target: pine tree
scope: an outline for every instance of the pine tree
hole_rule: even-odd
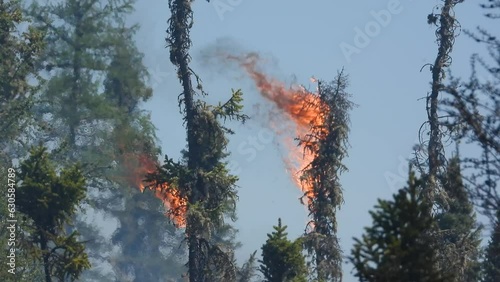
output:
[[[54,277],[62,281],[74,281],[79,278],[83,270],[91,268],[83,243],[78,241],[79,234],[75,230],[70,234],[64,234],[64,226],[72,223],[72,218],[81,202],[85,197],[85,180],[78,165],[63,169],[59,175],[56,174],[56,169],[50,161],[48,154],[43,146],[33,149],[29,158],[21,164],[19,177],[22,181],[17,190],[17,204],[19,211],[26,215],[33,223],[33,231],[27,243],[30,248],[43,262],[45,281],[50,282]]]
[[[268,237],[266,242],[262,247],[262,260],[258,261],[261,263],[260,270],[264,277],[264,281],[269,282],[305,282],[307,277],[307,269],[304,256],[302,254],[302,243],[300,238],[292,243],[287,237],[288,233],[286,232],[287,226],[282,225],[281,219],[278,219],[278,225],[272,227],[275,231],[267,235]]]
[[[420,196],[423,189],[422,180],[418,179],[413,172],[410,172],[408,186],[402,189],[394,196],[392,201],[378,200],[375,210],[370,212],[373,220],[373,226],[365,228],[365,232],[360,239],[355,238],[355,244],[348,259],[355,265],[355,275],[361,281],[391,282],[408,281],[454,281],[440,274],[436,266],[436,245],[428,238],[429,230],[433,229],[436,224],[435,220],[426,212],[428,208],[424,199]]]
[[[500,281],[500,208],[497,212],[497,216],[496,220],[490,240],[486,249],[486,254],[484,263],[484,282],[491,282]]]

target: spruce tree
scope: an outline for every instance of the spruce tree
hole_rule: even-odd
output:
[[[241,268],[239,268],[237,275],[237,281],[240,282],[250,282],[254,281],[253,278],[257,276],[257,273],[256,273],[258,269],[256,265],[257,261],[256,259],[256,255],[257,251],[254,251],[250,256],[248,260],[243,264]]]
[[[480,273],[479,255],[480,235],[480,230],[477,225],[473,206],[470,200],[465,184],[463,183],[459,156],[457,154],[449,160],[446,170],[446,173],[441,181],[448,198],[448,209],[436,215],[437,224],[441,234],[439,247],[441,251],[443,264],[442,269],[451,276],[454,276],[456,281],[478,281]],[[453,264],[448,262],[453,260]]]
[[[84,164],[91,164],[85,171],[92,171],[88,181],[96,182],[97,176],[101,177],[109,163],[110,146],[102,140],[110,137],[105,134],[109,131],[107,122],[113,119],[113,111],[102,93],[103,86],[100,82],[104,77],[114,54],[113,50],[121,43],[120,36],[133,32],[134,28],[126,27],[123,23],[125,16],[132,12],[134,0],[107,0],[102,3],[92,0],[66,0],[59,2],[49,2],[43,5],[35,2],[30,6],[28,11],[36,20],[36,24],[46,31],[46,47],[43,53],[43,65],[45,72],[40,73],[48,78],[46,86],[40,90],[40,100],[35,110],[40,120],[50,125],[46,132],[37,132],[38,140],[46,143],[51,142],[56,149],[58,161],[62,163],[80,161]]]
[[[62,281],[74,281],[78,279],[83,271],[91,267],[85,250],[85,245],[79,241],[79,234],[76,230],[69,234],[65,234],[65,226],[72,223],[72,219],[86,193],[85,180],[78,165],[68,168],[64,168],[57,176],[55,168],[49,159],[49,155],[44,147],[33,148],[29,158],[21,163],[19,177],[21,181],[17,191],[16,200],[19,211],[26,215],[33,225],[29,240],[25,243],[43,263],[45,282],[52,282],[54,277]]]
[[[102,203],[98,205],[118,220],[119,226],[112,236],[112,243],[120,247],[118,252],[112,256],[111,263],[116,276],[122,280],[126,277],[133,277],[133,281],[163,281],[168,278],[179,277],[185,269],[178,258],[184,255],[183,249],[179,248],[182,238],[159,210],[163,208],[161,201],[148,191],[142,194],[138,187],[131,187],[143,179],[130,179],[130,171],[140,171],[145,164],[138,162],[142,157],[154,163],[158,161],[159,149],[156,145],[157,141],[154,127],[147,112],[141,110],[139,103],[150,100],[153,90],[146,85],[147,71],[142,62],[142,55],[134,45],[133,32],[121,34],[120,42],[113,52],[112,60],[108,67],[104,84],[104,97],[114,111],[112,123],[113,128],[110,140],[115,146],[112,159],[116,161],[115,169],[110,172],[117,187],[113,189],[113,198],[98,199]],[[162,248],[172,252],[168,255],[162,254]]]
[[[4,185],[4,195],[13,193],[8,191],[18,187],[8,180],[16,180],[18,171],[13,172],[13,161],[29,153],[29,146],[25,143],[29,136],[25,129],[34,126],[34,122],[32,114],[32,107],[36,100],[34,96],[37,89],[43,81],[37,74],[39,57],[43,49],[44,32],[33,25],[31,19],[22,12],[22,2],[18,0],[1,0],[0,5],[0,147],[0,180]],[[37,259],[26,246],[21,245],[24,235],[23,231],[30,230],[31,224],[23,219],[23,215],[15,207],[13,211],[6,198],[0,204],[0,243],[1,247],[0,268],[2,275],[2,281],[41,281],[43,277],[43,269]],[[10,253],[10,248],[16,248],[16,263],[15,274],[7,272],[12,268],[7,264],[11,260],[7,257]],[[13,223],[7,222],[7,218],[16,221],[16,227],[14,231],[16,235],[15,245],[11,245],[9,226]],[[14,217],[10,217],[11,210]],[[14,177],[7,177],[14,174]]]
[[[241,113],[242,92],[238,90],[233,92],[229,100],[216,106],[210,105],[196,98],[196,93],[192,78],[196,79],[196,89],[203,95],[207,94],[203,89],[200,79],[189,66],[191,58],[189,52],[191,44],[190,33],[193,21],[192,1],[176,0],[168,0],[171,13],[166,41],[170,52],[170,60],[177,69],[178,77],[182,86],[182,92],[179,97],[187,133],[187,147],[180,162],[176,162],[166,156],[165,163],[156,174],[152,174],[149,180],[158,185],[167,183],[169,187],[162,192],[177,194],[187,202],[183,205],[169,212],[185,216],[186,222],[185,236],[188,247],[188,273],[190,282],[221,281],[232,281],[236,279],[236,268],[234,264],[233,244],[227,244],[227,240],[221,240],[218,235],[223,235],[229,229],[227,219],[235,219],[236,202],[237,198],[236,187],[237,177],[230,174],[224,159],[228,156],[226,135],[233,132],[221,123],[227,119],[245,120],[246,116]]]
[[[354,105],[349,99],[350,94],[345,91],[348,85],[348,77],[341,71],[337,76],[335,80],[330,83],[319,83],[318,109],[320,113],[317,118],[322,120],[313,125],[309,134],[301,138],[299,145],[303,145],[305,151],[309,151],[314,157],[313,161],[302,171],[301,179],[303,184],[313,188],[305,193],[304,197],[308,198],[312,230],[304,236],[304,246],[312,257],[312,264],[315,270],[317,281],[342,281],[342,252],[338,242],[336,213],[343,201],[342,194],[342,188],[339,175],[347,169],[342,160],[347,156],[349,125],[349,112]]]
[[[432,77],[431,89],[426,98],[426,106],[427,120],[425,123],[429,129],[427,133],[429,137],[427,144],[427,155],[425,160],[421,160],[417,159],[421,172],[425,177],[426,184],[423,192],[429,209],[427,213],[431,214],[433,206],[438,201],[446,207],[446,196],[439,178],[445,171],[445,156],[442,138],[444,136],[439,109],[439,95],[443,89],[442,84],[445,78],[445,71],[451,64],[451,52],[453,47],[456,29],[459,27],[454,15],[454,7],[462,1],[444,0],[439,13],[432,13],[428,15],[427,22],[437,26],[436,34],[438,47],[437,55],[430,69]],[[419,133],[423,141],[423,136],[422,126]]]
[[[12,206],[8,206],[8,201],[2,201],[0,204],[0,242],[1,246],[0,269],[0,273],[2,273],[2,281],[8,282],[21,281],[44,281],[43,266],[39,258],[32,252],[29,243],[29,235],[34,231],[32,221],[27,219],[18,209],[19,207],[12,209]],[[19,176],[15,175],[18,171],[14,169],[14,177],[9,178],[8,176],[13,174],[12,167],[4,166],[0,166],[0,181],[11,184],[6,190],[6,195],[11,194],[13,189],[18,189],[15,184],[9,183],[9,179],[14,180]],[[13,265],[9,265],[10,261],[9,257],[11,248],[15,249],[15,269],[11,270]],[[6,219],[15,220],[15,230],[10,229],[12,222],[7,221]],[[10,232],[15,232],[16,237],[15,241],[11,241]]]
[[[449,277],[443,276],[436,267],[437,261],[436,245],[428,238],[429,230],[435,229],[436,221],[426,212],[428,208],[426,202],[421,195],[423,188],[423,182],[415,176],[414,172],[410,172],[408,185],[393,196],[393,201],[379,200],[374,211],[369,211],[373,221],[373,226],[366,227],[361,239],[356,238],[349,260],[354,264],[355,274],[359,281],[388,282],[411,281],[454,281]]]
[[[236,269],[233,250],[237,246],[231,238],[235,233],[235,229],[226,223],[227,219],[235,220],[235,210],[237,197],[235,184],[238,178],[230,174],[223,159],[228,155],[226,149],[228,140],[224,135],[229,132],[227,128],[222,127],[217,119],[224,116],[226,112],[237,112],[241,98],[241,91],[234,91],[231,99],[226,103],[216,106],[208,106],[203,102],[197,101],[196,113],[193,120],[192,129],[187,131],[194,134],[193,139],[194,144],[192,151],[187,150],[183,152],[183,158],[181,162],[176,162],[166,156],[165,163],[159,169],[158,173],[151,174],[148,179],[151,188],[161,188],[165,194],[179,195],[182,199],[187,199],[184,205],[170,210],[170,214],[185,216],[186,220],[186,227],[185,231],[188,247],[188,271],[190,281],[231,281],[236,279]]]
[[[268,238],[266,242],[262,247],[262,260],[258,261],[261,263],[260,270],[264,277],[264,281],[269,282],[303,282],[307,281],[307,269],[304,256],[302,254],[302,243],[300,238],[293,242],[287,238],[288,233],[286,232],[287,226],[282,225],[281,219],[278,219],[278,225],[273,227],[274,231],[270,234],[267,234]]]
[[[483,263],[484,269],[484,282],[491,282],[500,281],[500,208],[497,212],[496,220],[491,237],[491,238],[486,249],[485,259]]]
[[[142,279],[158,280],[182,271],[180,264],[171,263],[176,260],[160,253],[170,242],[176,250],[180,235],[174,233],[173,226],[164,221],[164,216],[161,212],[161,201],[150,194],[140,194],[137,185],[125,179],[141,164],[128,165],[128,158],[146,157],[152,161],[156,161],[159,150],[156,145],[155,129],[148,114],[140,110],[140,103],[152,97],[152,90],[147,85],[148,74],[142,62],[142,55],[134,45],[134,36],[139,26],[125,26],[125,16],[133,11],[134,0],[67,0],[62,2],[35,3],[28,10],[37,20],[37,24],[47,32],[47,49],[44,53],[44,76],[48,76],[48,83],[40,92],[40,103],[36,105],[35,111],[40,121],[50,125],[47,131],[37,133],[38,140],[55,147],[53,156],[60,164],[71,163],[76,160],[83,162],[83,171],[87,179],[88,196],[86,209],[102,212],[107,216],[114,216],[119,222],[119,227],[114,234],[113,240],[108,240],[101,235],[98,227],[87,221],[83,214],[78,215],[77,226],[86,240],[90,256],[94,264],[111,263],[116,278],[133,273],[138,281]],[[113,281],[114,277],[104,276],[96,269],[84,274],[85,279],[93,279],[101,281]],[[147,223],[139,233],[135,228],[145,217]],[[149,256],[138,250],[138,246],[153,251]],[[117,253],[112,254],[112,243],[119,247]],[[144,260],[140,263],[130,263],[139,257]],[[158,266],[162,264],[171,265],[169,269]],[[143,240],[147,233],[149,240]]]
[[[500,193],[498,193],[498,184],[500,180],[500,117],[500,104],[498,100],[500,89],[500,39],[496,29],[489,30],[485,27],[479,26],[473,31],[465,29],[465,33],[477,44],[478,49],[486,52],[487,56],[479,55],[483,52],[474,52],[470,59],[470,78],[451,77],[443,89],[447,94],[442,101],[442,110],[447,114],[446,126],[454,132],[457,140],[467,144],[473,144],[480,148],[481,154],[462,155],[462,161],[467,170],[465,174],[470,185],[469,189],[474,203],[481,213],[489,217],[492,223],[496,220],[496,212],[500,207]],[[480,5],[486,22],[491,22],[494,27],[498,26],[500,7],[498,0],[490,0]]]
[[[44,47],[44,34],[42,30],[36,28],[31,22],[31,18],[27,17],[22,11],[21,1],[17,0],[0,1],[0,118],[2,122],[0,126],[0,144],[1,150],[0,161],[2,165],[8,167],[12,158],[25,156],[29,149],[25,144],[27,135],[24,129],[33,125],[31,110],[35,99],[34,94],[42,79],[37,74],[39,57]]]
[[[439,98],[444,89],[443,85],[446,71],[451,65],[451,54],[457,32],[460,26],[454,12],[455,6],[464,1],[442,0],[442,4],[427,16],[427,23],[436,26],[436,42],[438,46],[436,58],[430,66],[431,78],[431,88],[426,97],[426,111],[427,119],[419,130],[420,142],[425,143],[426,150],[423,157],[417,153],[415,161],[425,183],[422,188],[422,196],[426,204],[428,216],[433,216],[436,210],[444,219],[450,208],[450,204],[461,201],[461,199],[453,199],[457,195],[446,183],[447,178],[446,155],[443,144],[443,139],[451,134],[444,125],[444,118],[440,110],[441,102]],[[427,231],[430,244],[441,247],[436,249],[438,258],[435,262],[439,271],[449,279],[453,276],[463,274],[468,263],[458,258],[467,256],[474,252],[473,242],[467,241],[467,248],[450,242],[446,232],[441,232],[438,227]],[[447,230],[448,233],[455,233],[459,236],[463,236],[453,230]],[[451,264],[460,269],[452,269]],[[447,192],[455,193],[450,197]],[[458,211],[450,211],[454,213]]]

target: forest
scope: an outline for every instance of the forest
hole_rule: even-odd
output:
[[[385,282],[500,282],[500,0],[439,0],[423,2],[388,0],[364,5],[332,1],[295,1],[183,0],[140,1],[132,0],[0,0],[0,185],[3,197],[0,201],[0,281],[191,282],[335,282],[348,281]],[[232,31],[235,38],[220,36],[213,27]],[[392,161],[400,152],[409,152],[409,157]],[[397,161],[401,162],[391,171],[382,171]],[[371,64],[362,78],[360,67]],[[277,62],[277,55],[295,62]],[[273,47],[284,54],[268,54]],[[300,74],[293,66],[308,68]]]

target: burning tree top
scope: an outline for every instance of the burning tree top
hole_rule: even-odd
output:
[[[283,138],[283,142],[290,153],[284,160],[287,170],[291,172],[292,179],[296,185],[304,192],[306,204],[309,205],[313,188],[311,183],[301,179],[301,172],[311,163],[318,153],[317,141],[325,137],[327,133],[327,129],[325,115],[329,110],[329,106],[319,97],[319,87],[318,92],[314,93],[307,90],[302,85],[293,85],[289,87],[282,82],[269,76],[258,70],[259,56],[255,53],[251,53],[241,56],[236,56],[228,54],[219,54],[220,58],[238,63],[247,73],[254,82],[262,97],[273,104],[279,111],[286,122],[292,122],[294,129],[294,137],[301,139],[300,146],[295,145],[291,138]],[[270,125],[275,132],[283,137],[280,126],[270,121]],[[315,132],[311,132],[312,127],[316,129]],[[313,82],[318,82],[314,78]]]
[[[137,188],[142,192],[147,188],[148,188],[155,192],[155,196],[162,201],[166,209],[166,214],[177,227],[185,228],[186,224],[187,200],[179,195],[179,191],[171,187],[166,183],[156,183],[156,181],[146,182],[145,181],[148,175],[154,173],[159,165],[159,163],[149,156],[142,154],[126,153],[124,157],[128,170],[129,175],[127,177],[128,182],[133,186]]]

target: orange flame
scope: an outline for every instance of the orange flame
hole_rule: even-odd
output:
[[[225,55],[225,59],[236,61],[247,73],[253,80],[261,95],[267,100],[273,103],[287,121],[291,121],[294,126],[295,136],[302,140],[301,146],[297,146],[290,137],[283,140],[291,154],[284,160],[288,170],[291,172],[292,179],[297,186],[305,195],[305,204],[309,206],[310,200],[308,197],[314,197],[312,181],[301,179],[301,173],[313,160],[318,153],[317,146],[315,146],[317,140],[326,133],[325,122],[325,117],[321,114],[326,112],[327,106],[320,98],[318,94],[307,91],[304,87],[298,86],[286,87],[284,83],[272,78],[257,70],[257,64],[259,61],[259,57],[256,53],[252,53],[241,57],[230,55]],[[317,134],[313,136],[311,131],[312,127],[321,128]],[[277,134],[283,135],[275,125],[271,124]]]
[[[186,199],[180,196],[178,190],[174,189],[169,189],[169,185],[165,183],[163,184],[151,183],[147,186],[143,181],[148,173],[153,173],[156,169],[158,163],[145,155],[141,155],[133,154],[132,160],[134,161],[135,165],[131,168],[130,161],[131,154],[128,154],[127,161],[126,161],[128,168],[130,174],[128,178],[130,184],[138,188],[142,192],[148,187],[150,190],[154,190],[156,197],[161,200],[165,207],[167,215],[177,227],[182,228],[186,227],[186,219],[187,203]]]

